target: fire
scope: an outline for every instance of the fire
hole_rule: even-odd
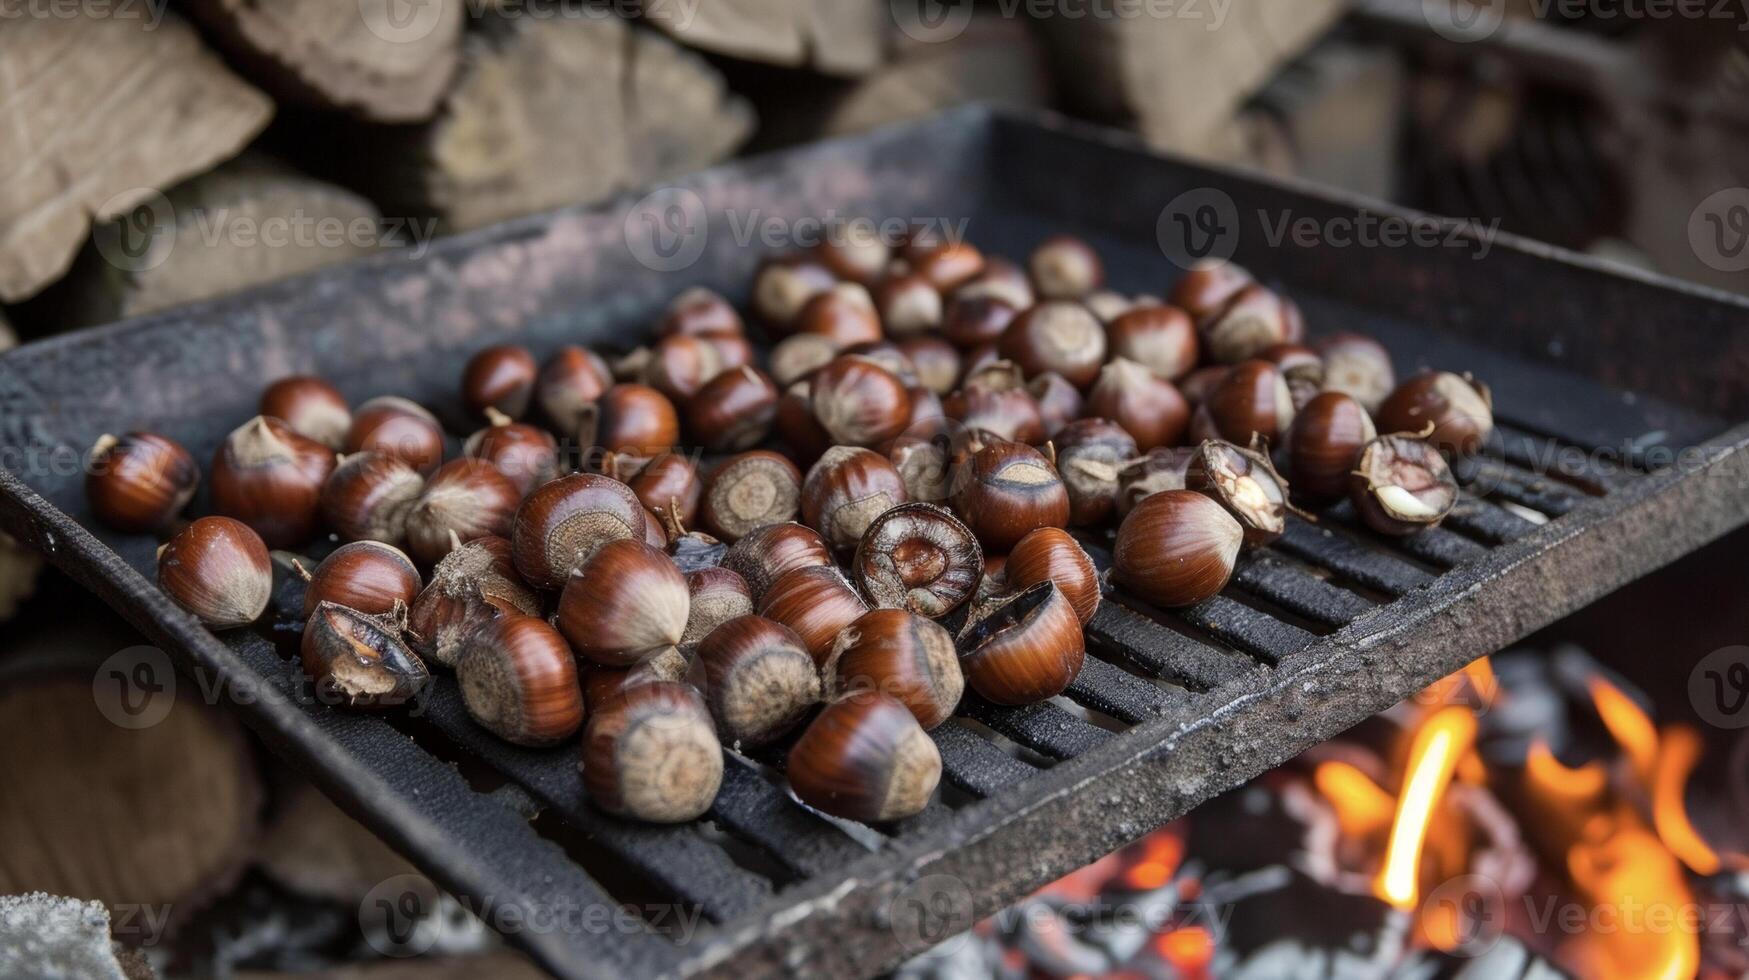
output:
[[[1600,676],[1593,676],[1589,682],[1589,688],[1597,711],[1605,726],[1627,755],[1637,778],[1647,785],[1652,784],[1658,750],[1658,735],[1651,720],[1635,702],[1618,688]]]
[[[1414,908],[1419,894],[1418,879],[1428,826],[1461,757],[1471,748],[1476,732],[1476,720],[1469,709],[1455,706],[1440,710],[1429,717],[1416,734],[1410,750],[1406,779],[1390,837],[1384,865],[1375,885],[1377,895],[1394,906],[1406,910]]]
[[[1565,766],[1553,753],[1545,742],[1539,739],[1531,745],[1525,764],[1525,780],[1532,795],[1543,800],[1547,806],[1577,812],[1596,806],[1608,790],[1608,775],[1604,767],[1595,761],[1576,768]]]
[[[1580,939],[1580,957],[1586,960],[1587,973],[1603,980],[1686,980],[1696,975],[1700,962],[1699,940],[1693,923],[1682,922],[1685,911],[1694,909],[1694,900],[1677,861],[1654,835],[1635,825],[1630,812],[1624,826],[1612,827],[1599,841],[1575,843],[1568,856],[1569,873],[1582,894],[1598,906],[1613,907],[1614,922],[1604,923]]]
[[[1339,761],[1328,761],[1318,765],[1313,774],[1314,785],[1331,804],[1336,813],[1340,831],[1347,837],[1364,838],[1384,831],[1391,823],[1395,802],[1392,796],[1380,787],[1367,775],[1351,764]]]
[[[1652,789],[1652,809],[1655,828],[1664,845],[1697,874],[1710,875],[1717,873],[1721,865],[1719,856],[1699,835],[1689,821],[1684,802],[1684,791],[1689,777],[1701,757],[1702,743],[1699,734],[1684,725],[1665,728],[1660,743]]]
[[[1206,977],[1214,958],[1215,950],[1214,938],[1208,929],[1198,926],[1185,926],[1160,935],[1156,941],[1156,949],[1163,959],[1175,967],[1178,976],[1185,978]]]
[[[1152,835],[1141,842],[1142,854],[1124,874],[1125,883],[1136,890],[1152,890],[1162,887],[1171,881],[1183,858],[1184,842],[1181,836],[1161,833]]]

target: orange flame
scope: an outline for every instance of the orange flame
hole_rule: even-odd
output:
[[[1658,751],[1658,735],[1651,720],[1638,704],[1619,689],[1601,676],[1592,676],[1588,685],[1597,711],[1605,726],[1630,759],[1636,778],[1649,787],[1653,781]]]
[[[1469,750],[1476,733],[1476,720],[1467,708],[1452,706],[1432,714],[1416,734],[1410,749],[1407,774],[1391,833],[1383,868],[1375,884],[1375,892],[1384,900],[1403,910],[1413,909],[1418,899],[1418,876],[1428,827],[1435,809],[1453,775],[1460,757]]]
[[[1184,839],[1174,834],[1156,833],[1143,840],[1140,845],[1142,854],[1124,874],[1126,884],[1135,889],[1149,891],[1163,887],[1171,881],[1182,860],[1184,849]]]
[[[1362,838],[1381,832],[1390,825],[1395,805],[1394,798],[1357,767],[1342,761],[1327,761],[1318,765],[1313,772],[1314,785],[1331,804],[1337,815],[1339,829],[1344,836]]]
[[[1702,753],[1702,742],[1697,732],[1687,726],[1673,726],[1663,730],[1652,789],[1652,809],[1655,828],[1664,845],[1697,874],[1710,875],[1719,871],[1721,863],[1718,854],[1702,839],[1689,820],[1684,803],[1684,788]]]
[[[1598,804],[1607,789],[1608,776],[1603,766],[1594,761],[1576,768],[1568,767],[1556,758],[1546,743],[1539,739],[1532,743],[1525,763],[1525,778],[1538,795],[1549,802],[1570,808],[1570,812],[1577,813]]]
[[[1692,926],[1682,922],[1682,913],[1693,908],[1693,898],[1678,863],[1653,835],[1637,825],[1630,812],[1619,821],[1603,821],[1606,832],[1599,840],[1576,843],[1568,854],[1569,873],[1581,891],[1596,905],[1611,907],[1616,921],[1588,932],[1580,941],[1588,969],[1581,972],[1606,980],[1686,980],[1696,975],[1700,962],[1699,940]]]
[[[1208,930],[1200,926],[1186,926],[1160,935],[1156,941],[1156,948],[1161,956],[1175,967],[1179,975],[1186,978],[1206,976],[1214,957],[1215,950],[1214,939]]]

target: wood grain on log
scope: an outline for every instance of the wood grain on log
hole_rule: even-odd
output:
[[[686,3],[679,0],[651,0],[645,4],[644,19],[689,46],[724,55],[781,66],[810,67],[828,74],[851,76],[868,73],[881,63],[890,16],[885,0],[713,0],[707,3]]]
[[[154,192],[233,155],[267,123],[274,107],[265,95],[241,81],[203,46],[192,28],[172,15],[154,23],[143,19],[30,17],[12,19],[0,33],[0,61],[9,95],[0,108],[0,300],[27,298],[66,270],[93,220],[107,220],[130,210]]]

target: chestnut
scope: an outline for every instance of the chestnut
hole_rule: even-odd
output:
[[[1027,272],[1013,263],[998,257],[986,258],[983,270],[973,277],[952,290],[951,299],[960,300],[983,298],[999,300],[1015,311],[1027,309],[1034,305],[1037,299]]]
[[[916,273],[906,273],[885,279],[873,288],[873,297],[885,332],[895,337],[912,337],[937,329],[943,324],[943,296],[929,280]]]
[[[85,485],[86,498],[94,514],[107,525],[123,532],[138,533],[156,531],[168,525],[192,499],[199,483],[200,470],[192,455],[176,441],[150,432],[132,432],[119,437],[105,435],[99,438],[89,454]]]
[[[1202,346],[1209,358],[1217,363],[1234,364],[1257,357],[1262,350],[1277,344],[1293,341],[1303,331],[1297,307],[1264,286],[1255,283],[1241,288],[1221,310],[1202,322]]]
[[[1140,364],[1120,357],[1103,367],[1087,400],[1087,414],[1112,420],[1130,433],[1141,451],[1180,443],[1189,423],[1192,409],[1173,384]]]
[[[368,451],[382,452],[401,459],[422,473],[429,473],[442,462],[444,451],[443,431],[435,417],[421,406],[404,398],[385,396],[368,400],[356,409],[343,447],[346,454]]]
[[[1191,490],[1167,490],[1149,495],[1137,503],[1119,527],[1113,553],[1112,583],[1154,605],[1169,608],[1193,605],[1217,594],[1231,578],[1245,531],[1226,509],[1209,497]]]
[[[718,566],[706,566],[685,574],[689,596],[689,614],[679,646],[686,650],[695,647],[718,626],[734,618],[750,615],[754,612],[752,591],[744,579],[734,571]]]
[[[815,260],[799,256],[783,256],[766,261],[754,275],[751,303],[756,314],[769,326],[781,335],[793,332],[794,321],[807,301],[817,294],[829,289],[839,281],[830,270]]]
[[[791,731],[821,699],[821,679],[818,667],[797,634],[785,626],[761,616],[744,615],[724,621],[708,634],[698,648],[697,659],[702,672],[705,696],[722,742],[752,748],[769,744]]]
[[[1084,634],[1074,607],[1055,582],[1047,579],[1003,598],[985,616],[969,624],[959,637],[962,669],[969,687],[988,700],[1001,705],[1033,704],[1061,694],[1079,674],[1085,658]]]
[[[960,375],[961,361],[959,352],[948,342],[935,335],[909,337],[897,342],[898,349],[912,362],[919,384],[938,395],[946,395],[952,391]]]
[[[835,566],[807,566],[788,571],[771,585],[759,602],[758,614],[795,630],[819,668],[827,667],[833,645],[842,631],[869,609],[866,603]]]
[[[334,450],[341,449],[351,422],[351,411],[343,395],[329,383],[317,377],[304,375],[282,378],[269,385],[263,392],[258,409],[258,414],[281,419],[300,434]]]
[[[809,377],[817,370],[838,356],[839,346],[829,338],[818,334],[798,333],[785,338],[772,349],[767,365],[772,379],[779,387],[786,388]]]
[[[909,390],[922,386],[914,364],[908,355],[903,352],[897,344],[886,340],[874,340],[856,343],[844,347],[841,353],[866,358],[896,376]]]
[[[854,549],[875,516],[907,500],[905,485],[897,470],[885,456],[871,450],[848,446],[835,446],[827,451],[809,471],[802,486],[801,505],[803,522],[818,531],[833,549],[846,552]]]
[[[1028,378],[1054,370],[1079,389],[1093,383],[1106,356],[1107,347],[1104,329],[1095,316],[1079,303],[1057,300],[1042,302],[1021,314],[1004,330],[998,343],[998,350],[1002,357],[1017,364]]]
[[[554,590],[564,586],[572,571],[581,567],[607,543],[624,538],[642,542],[646,531],[645,511],[629,487],[609,477],[593,474],[573,474],[542,485],[525,498],[513,517],[511,534],[515,567],[525,581],[536,588]]]
[[[775,418],[779,390],[771,378],[754,367],[745,366],[723,372],[706,384],[685,404],[688,429],[706,450],[712,452],[737,452],[749,449],[763,441],[770,432]]]
[[[1488,387],[1469,376],[1442,372],[1427,372],[1406,380],[1388,395],[1378,409],[1376,423],[1385,432],[1421,434],[1433,445],[1454,456],[1469,456],[1477,452],[1493,430],[1492,398]]]
[[[927,503],[912,502],[893,507],[873,519],[859,543],[851,566],[857,585],[876,607],[903,609],[934,620],[947,615],[968,601],[977,587],[983,568],[983,552],[971,530],[944,508]]]
[[[213,516],[198,518],[171,538],[158,552],[157,583],[171,599],[211,629],[226,629],[246,625],[259,618],[271,597],[273,572],[267,548],[257,533],[237,519]]]
[[[952,634],[932,620],[900,608],[874,609],[860,617],[841,634],[832,650],[827,692],[832,698],[854,691],[873,691],[892,696],[902,702],[926,731],[949,719],[959,702],[965,686]]]
[[[1165,490],[1181,490],[1186,488],[1186,473],[1195,448],[1187,447],[1161,447],[1126,462],[1118,468],[1116,509],[1119,517],[1126,517],[1136,504],[1146,497]]]
[[[798,459],[805,463],[816,459],[833,445],[832,437],[814,417],[811,402],[811,381],[803,380],[791,386],[779,397],[774,418],[774,429],[779,438],[790,448]]]
[[[1230,367],[1223,365],[1211,365],[1194,369],[1188,374],[1175,382],[1181,393],[1192,406],[1199,406],[1206,402],[1210,394],[1230,372]]]
[[[344,540],[373,540],[399,545],[405,538],[407,512],[424,488],[425,480],[405,461],[386,453],[362,452],[341,459],[322,486],[319,496],[319,511],[327,527]]]
[[[676,522],[683,526],[691,525],[697,515],[701,493],[701,485],[694,462],[684,456],[673,453],[664,453],[646,461],[624,456],[610,455],[604,464],[604,471],[628,484],[644,508],[656,516],[658,528],[669,528]]]
[[[998,342],[1019,314],[1020,309],[999,298],[983,295],[954,298],[948,302],[942,317],[942,336],[951,344],[962,349],[972,349],[984,344]]]
[[[1241,289],[1255,282],[1248,271],[1234,263],[1213,259],[1197,262],[1175,283],[1167,299],[1170,304],[1185,311],[1196,321],[1202,321],[1223,309]]]
[[[410,606],[421,591],[421,578],[411,559],[398,548],[376,541],[359,541],[342,545],[324,558],[308,576],[302,614],[307,618],[322,601],[330,601],[365,613],[385,615],[394,611],[396,605]]]
[[[1039,409],[1041,422],[1046,438],[1054,438],[1062,428],[1082,415],[1084,408],[1084,400],[1079,390],[1056,372],[1046,372],[1033,378],[1027,385],[1027,390],[1033,397]]]
[[[720,565],[741,576],[748,585],[757,604],[777,579],[798,568],[833,565],[831,550],[817,532],[799,523],[787,522],[759,527],[745,535],[727,550]]]
[[[658,681],[630,686],[591,712],[582,738],[581,765],[584,787],[596,806],[611,814],[657,823],[681,823],[701,817],[710,807],[720,787],[723,773],[723,757],[710,714],[700,694],[691,686],[673,682]]]
[[[483,460],[463,457],[445,463],[429,478],[424,489],[408,510],[406,517],[406,542],[413,556],[427,564],[434,564],[460,543],[486,536],[508,537],[512,519],[522,498],[515,484],[491,464]]]
[[[465,456],[480,459],[490,464],[511,481],[520,495],[525,495],[534,488],[556,477],[558,472],[558,446],[553,436],[545,430],[532,425],[511,421],[508,417],[489,410],[490,425],[476,432],[465,441],[463,451]]]
[[[921,250],[912,247],[907,257],[912,270],[927,280],[943,293],[950,292],[978,275],[985,267],[984,255],[974,246],[964,241],[951,241],[932,245]]]
[[[856,219],[834,226],[813,251],[814,258],[839,278],[867,284],[878,279],[886,269],[892,257],[892,248],[883,240],[875,223],[866,219]]]
[[[503,615],[539,615],[542,600],[522,581],[513,564],[511,543],[500,537],[483,537],[461,544],[438,562],[428,583],[410,603],[407,627],[408,643],[422,656],[452,667],[459,653],[459,643],[476,628]]]
[[[667,554],[640,541],[617,540],[604,545],[565,585],[558,602],[557,626],[579,655],[612,666],[630,666],[681,642],[690,610],[687,580]]]
[[[940,398],[933,391],[920,386],[909,388],[912,404],[912,410],[907,429],[925,428],[945,418],[945,412]]]
[[[996,442],[972,455],[964,483],[955,494],[954,507],[988,552],[1006,552],[1030,532],[1042,527],[1063,527],[1070,515],[1067,491],[1059,474],[1042,454],[1028,446],[1011,442]]]
[[[580,430],[586,411],[613,383],[613,376],[607,364],[597,355],[578,346],[565,346],[555,352],[543,366],[537,378],[535,392],[542,409],[548,420],[562,433],[573,434]]]
[[[1323,388],[1324,380],[1324,366],[1322,358],[1309,348],[1297,343],[1282,343],[1266,348],[1257,354],[1258,359],[1269,361],[1281,372],[1288,385],[1296,410],[1302,407]]]
[[[464,406],[472,413],[483,414],[489,408],[513,420],[521,418],[527,411],[533,396],[539,370],[533,355],[521,345],[506,344],[488,347],[474,354],[464,366],[461,384],[461,395]]]
[[[320,492],[336,465],[334,454],[324,446],[293,431],[287,423],[275,418],[258,416],[231,432],[215,453],[210,476],[212,507],[217,514],[240,520],[257,532],[269,547],[286,548],[300,546],[314,535],[318,524]]]
[[[325,703],[337,703],[352,707],[392,707],[415,698],[431,680],[424,663],[400,638],[402,624],[391,616],[371,615],[331,602],[321,602],[307,619],[300,647],[303,670],[316,687],[318,698]]]
[[[1223,442],[1210,440],[1203,443],[1193,451],[1185,473],[1185,488],[1208,496],[1227,510],[1243,528],[1245,544],[1263,546],[1280,537],[1286,527],[1287,487],[1267,456]]]
[[[1454,508],[1459,494],[1457,483],[1446,461],[1431,443],[1415,437],[1388,435],[1370,441],[1361,451],[1350,479],[1350,496],[1357,512],[1367,526],[1384,535],[1403,536],[1440,523]]]
[[[1311,345],[1324,362],[1324,389],[1349,394],[1370,413],[1376,412],[1387,395],[1394,389],[1396,383],[1390,353],[1374,339],[1354,333],[1337,333],[1319,339]]]
[[[657,389],[643,384],[623,383],[610,388],[593,404],[582,409],[578,437],[583,446],[600,448],[610,452],[647,456],[654,456],[669,451],[678,444],[680,435],[679,415],[673,403]]]
[[[693,287],[684,291],[671,300],[658,325],[657,332],[659,336],[699,336],[717,334],[739,334],[744,332],[744,323],[735,308],[722,295],[707,287]]]
[[[1284,378],[1274,365],[1262,360],[1249,360],[1234,366],[1214,389],[1198,409],[1190,431],[1192,438],[1199,440],[1218,438],[1240,445],[1249,445],[1258,438],[1274,444],[1289,429],[1295,413],[1292,398]]]
[[[1139,363],[1161,378],[1174,381],[1187,375],[1196,367],[1200,351],[1195,323],[1187,313],[1175,307],[1163,305],[1134,307],[1111,321],[1106,330],[1111,355]]]
[[[887,449],[888,458],[900,475],[908,500],[931,503],[943,503],[951,497],[955,475],[953,433],[941,431],[928,434],[907,434],[894,441]]]
[[[644,508],[645,525],[644,543],[658,550],[666,550],[673,542],[672,537],[678,537],[685,533],[683,527],[671,528],[665,527],[663,518],[647,508]]]
[[[796,332],[826,336],[841,348],[882,339],[881,320],[867,288],[855,282],[841,282],[811,297],[799,310],[792,325]]]
[[[1326,391],[1311,399],[1296,415],[1284,445],[1294,493],[1311,501],[1330,501],[1346,495],[1360,450],[1377,436],[1374,424],[1364,407],[1350,395],[1336,391]]]
[[[676,404],[683,404],[695,394],[709,381],[722,373],[725,368],[721,354],[708,336],[676,335],[663,338],[652,347],[637,377],[643,383],[657,390]]]
[[[964,353],[964,363],[963,378],[972,378],[985,368],[1001,363],[995,340],[967,348]]]
[[[1091,527],[1103,524],[1114,514],[1117,504],[1119,467],[1137,455],[1138,451],[1134,438],[1118,424],[1107,419],[1087,418],[1068,423],[1056,436],[1057,467],[1070,501],[1069,524],[1080,527]]]
[[[854,691],[827,705],[802,734],[788,754],[787,777],[797,798],[820,811],[843,818],[867,822],[886,822],[912,816],[925,810],[940,780],[941,760],[938,748],[904,704],[889,695],[868,691]]]
[[[814,373],[809,382],[809,403],[814,418],[833,443],[846,446],[872,446],[893,438],[908,426],[912,412],[912,397],[903,381],[871,359],[849,355],[838,357]]]
[[[734,456],[717,466],[705,483],[700,504],[700,517],[705,529],[722,540],[732,544],[757,528],[794,520],[800,509],[802,474],[787,458],[768,450],[755,450]]]
[[[462,640],[455,666],[457,681],[465,708],[474,721],[504,740],[519,745],[544,748],[569,738],[582,726],[585,708],[573,654],[557,631],[536,616],[505,616],[487,623]]]
[[[642,684],[663,681],[698,685],[692,682],[698,676],[693,661],[678,649],[668,648],[656,656],[630,667],[611,667],[586,661],[579,664],[586,712],[594,712],[610,700],[631,687]]]
[[[1002,439],[1031,444],[1044,441],[1047,437],[1043,412],[1038,401],[1026,387],[1019,369],[1010,362],[997,361],[970,375],[961,388],[943,400],[943,408],[947,416],[962,423],[969,430],[988,432]]]
[[[1033,250],[1028,262],[1028,269],[1039,296],[1048,300],[1069,300],[1080,299],[1100,288],[1104,282],[1104,268],[1099,256],[1089,244],[1073,236],[1062,235],[1049,238]]]
[[[1008,555],[1003,574],[1009,587],[1019,591],[1046,581],[1055,582],[1074,610],[1079,622],[1084,625],[1092,619],[1101,601],[1101,588],[1098,571],[1091,557],[1069,533],[1059,528],[1040,528],[1020,540]]]

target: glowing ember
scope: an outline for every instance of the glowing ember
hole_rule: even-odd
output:
[[[1392,829],[1383,869],[1376,883],[1376,893],[1398,909],[1413,909],[1418,899],[1418,874],[1427,832],[1435,808],[1451,779],[1460,757],[1470,749],[1476,733],[1476,721],[1469,709],[1453,706],[1432,714],[1417,732],[1409,754],[1408,773]]]
[[[1125,883],[1135,890],[1150,890],[1162,887],[1171,880],[1183,857],[1183,840],[1179,836],[1161,833],[1152,835],[1141,842],[1142,855],[1125,873]]]
[[[1206,976],[1215,954],[1215,941],[1209,931],[1201,926],[1181,927],[1162,934],[1156,939],[1156,949],[1160,956],[1176,968],[1180,976],[1187,979]]]

